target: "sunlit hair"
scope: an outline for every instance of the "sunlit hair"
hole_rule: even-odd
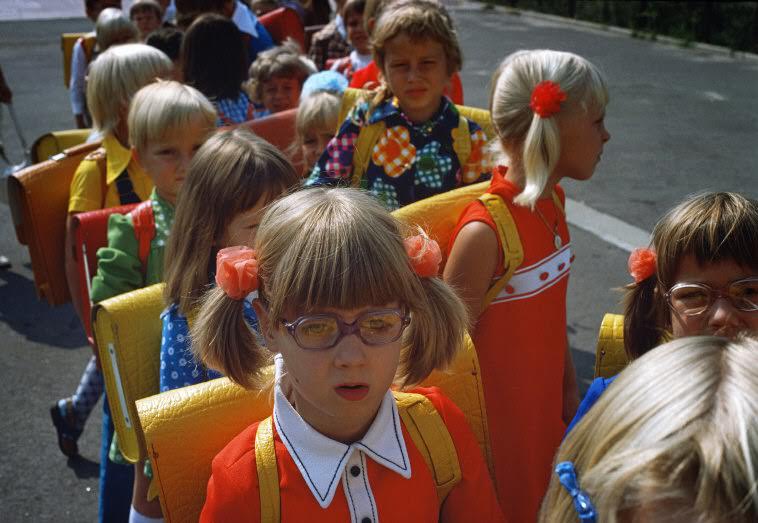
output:
[[[714,192],[691,196],[668,212],[655,226],[652,235],[651,246],[657,254],[657,265],[655,273],[641,282],[628,285],[625,298],[624,342],[626,351],[631,358],[640,356],[658,344],[666,332],[671,330],[671,316],[664,294],[675,284],[680,266],[685,257],[690,256],[701,266],[724,261],[733,261],[743,267],[758,271],[758,201],[744,197],[736,193]]]
[[[140,88],[160,78],[169,78],[172,73],[173,64],[164,53],[152,47],[142,44],[126,44],[112,47],[100,55],[90,66],[87,84],[87,104],[92,116],[95,129],[103,134],[111,133],[117,126],[121,118],[126,116],[132,97]]]
[[[420,278],[413,272],[403,244],[403,227],[373,196],[355,189],[336,189],[314,188],[297,192],[272,203],[264,215],[255,240],[259,263],[259,296],[267,309],[271,325],[261,324],[262,331],[284,328],[278,321],[287,314],[302,314],[325,308],[350,309],[398,302],[411,313],[411,324],[403,334],[401,359],[396,377],[401,385],[417,384],[433,370],[448,365],[463,342],[467,319],[465,307],[452,289],[439,278]],[[261,366],[269,361],[269,352],[261,346],[243,318],[241,302],[232,300],[219,288],[207,294],[193,333],[193,349],[207,366],[218,369],[243,386],[254,386]]]
[[[582,57],[572,53],[548,50],[520,50],[506,57],[493,75],[490,98],[490,111],[493,124],[501,140],[499,155],[508,157],[500,160],[521,167],[525,176],[525,188],[514,200],[517,204],[533,208],[544,189],[560,156],[561,146],[557,118],[570,118],[578,111],[587,111],[595,107],[604,108],[610,100],[605,80],[599,69]],[[531,95],[536,85],[547,80],[557,83],[567,96],[558,114],[549,118],[542,118],[530,109]]]
[[[221,131],[210,137],[194,156],[178,196],[173,230],[181,232],[170,235],[166,250],[165,280],[166,284],[165,297],[168,304],[176,302],[183,315],[190,315],[198,304],[198,299],[209,286],[209,272],[215,268],[215,253],[230,223],[237,215],[250,209],[261,201],[268,202],[276,198],[299,182],[300,178],[286,157],[275,147],[244,128],[240,127],[231,130]]]
[[[115,8],[106,8],[99,13],[95,26],[96,39],[99,51],[105,51],[114,44],[119,43],[136,42],[139,36],[137,28],[122,10]]]
[[[150,142],[159,142],[168,136],[180,133],[195,121],[199,121],[207,127],[209,133],[215,130],[216,110],[204,95],[194,88],[175,81],[158,81],[139,90],[132,100],[128,117],[129,144],[142,151]]]
[[[450,76],[462,68],[462,54],[452,20],[444,6],[435,1],[427,0],[403,0],[383,5],[371,36],[371,43],[374,60],[381,71],[385,71],[386,46],[391,40],[400,35],[404,35],[413,41],[418,41],[427,39],[437,42],[442,45],[446,60],[447,72]],[[384,81],[374,100],[374,104],[392,95],[388,85]]]
[[[297,43],[289,37],[283,44],[261,52],[250,66],[249,71],[249,80],[246,85],[246,90],[255,102],[261,102],[264,84],[275,77],[296,78],[301,89],[307,77],[317,72],[314,66],[302,53]]]
[[[748,523],[758,521],[758,347],[756,339],[744,337],[731,340],[715,337],[692,337],[675,340],[652,350],[626,368],[563,442],[556,456],[556,463],[569,460],[574,463],[581,489],[588,493],[597,510],[598,521],[605,523],[621,521],[649,521],[673,523],[708,522]],[[553,473],[539,520],[546,523],[579,523],[571,498]]]
[[[296,129],[296,137],[290,152],[294,154],[301,149],[308,134],[336,134],[338,123],[339,111],[341,102],[340,97],[330,92],[323,91],[314,93],[300,101],[297,112],[295,125]],[[305,165],[306,169],[313,167]]]
[[[237,99],[240,94],[248,60],[248,52],[241,33],[234,22],[218,14],[204,14],[196,19],[185,33],[181,49],[181,58],[185,82],[196,88],[213,101],[217,98]]]

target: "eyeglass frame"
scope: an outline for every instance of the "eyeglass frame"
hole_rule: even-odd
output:
[[[743,309],[735,304],[730,294],[720,289],[716,289],[704,283],[684,282],[679,282],[671,287],[664,295],[667,304],[672,311],[677,314],[681,314],[687,317],[699,317],[711,309],[715,303],[717,299],[722,298],[726,299],[734,309],[743,312],[758,312],[758,305],[753,309]],[[673,305],[671,301],[672,293],[676,290],[685,286],[698,287],[707,290],[710,298],[708,303],[702,311],[693,314],[689,314],[678,311]],[[727,289],[732,286],[741,282],[752,281],[758,282],[758,276],[753,276],[744,278],[731,282],[727,285]]]
[[[283,317],[279,320],[300,348],[307,351],[316,351],[327,350],[333,348],[347,335],[354,334],[364,343],[371,346],[377,346],[395,342],[400,339],[406,328],[410,325],[411,321],[409,312],[403,308],[392,308],[386,309],[369,310],[358,316],[354,321],[349,323],[344,321],[339,315],[332,313],[325,313],[301,316],[288,323]],[[306,320],[318,319],[319,318],[330,318],[335,319],[340,332],[335,341],[330,345],[326,347],[313,348],[305,347],[301,344],[296,334],[297,327]],[[364,339],[360,332],[359,321],[369,314],[380,314],[383,313],[392,313],[397,315],[401,320],[401,326],[397,336],[390,340],[385,341],[381,343],[372,343]]]

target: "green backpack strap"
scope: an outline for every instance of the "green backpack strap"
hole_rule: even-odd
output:
[[[478,198],[482,202],[495,223],[497,232],[503,251],[504,266],[506,270],[503,276],[495,282],[486,294],[482,309],[483,311],[493,301],[511,278],[516,270],[523,263],[524,254],[517,227],[507,206],[499,195],[486,193]]]
[[[272,421],[272,417],[270,416],[259,423],[255,439],[255,453],[259,490],[261,523],[280,523],[280,500],[279,481],[276,460]]]
[[[415,445],[422,455],[435,481],[439,507],[441,507],[450,491],[461,481],[462,474],[459,461],[455,447],[447,427],[431,401],[421,394],[397,392],[393,392],[401,419]]]

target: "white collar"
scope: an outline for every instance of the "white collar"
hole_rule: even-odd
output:
[[[354,48],[349,55],[354,72],[365,67],[373,60],[373,55],[369,53],[365,55],[359,53]]]
[[[237,26],[239,30],[250,35],[254,38],[258,38],[258,32],[256,26],[257,18],[247,6],[237,0],[232,18],[232,20]]]
[[[283,370],[283,359],[278,354],[275,359],[276,379],[273,417],[277,432],[316,500],[322,508],[328,507],[333,499],[348,461],[355,451],[362,451],[377,463],[407,479],[411,477],[411,465],[403,436],[401,423],[394,397],[388,390],[374,420],[366,434],[361,440],[349,445],[333,440],[319,433],[300,417],[282,392],[280,382]]]

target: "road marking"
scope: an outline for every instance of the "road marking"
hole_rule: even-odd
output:
[[[712,101],[726,101],[726,97],[716,92],[712,91],[704,91],[703,94],[707,100]]]
[[[566,198],[566,213],[568,223],[586,231],[611,244],[630,253],[635,248],[648,247],[650,240],[650,233],[612,216],[598,211],[581,202]]]

